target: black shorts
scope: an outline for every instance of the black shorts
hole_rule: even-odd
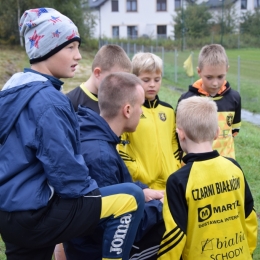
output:
[[[6,254],[11,253],[8,259],[15,259],[10,256],[17,250],[22,250],[20,249],[31,251],[31,249],[35,249],[34,256],[30,259],[34,259],[43,248],[44,250],[43,255],[47,253],[52,255],[55,245],[56,244],[78,236],[91,234],[99,222],[101,210],[101,198],[99,189],[97,189],[83,197],[72,199],[62,199],[56,195],[48,202],[47,206],[38,210],[11,212],[0,211],[0,233],[6,245]],[[48,246],[50,252],[48,253]]]

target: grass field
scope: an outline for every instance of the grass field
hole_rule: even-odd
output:
[[[260,79],[259,75],[260,59],[260,49],[240,49],[238,50],[227,50],[227,54],[229,58],[229,69],[227,75],[227,79],[231,85],[232,88],[239,91],[242,98],[242,104],[243,108],[252,112],[260,113]],[[177,53],[176,62],[175,59],[175,52],[168,52],[164,54],[164,79],[170,82],[169,84],[173,85],[182,90],[186,92],[188,85],[195,81],[198,77],[196,71],[198,55],[199,51],[193,51],[193,56],[194,78],[188,78],[183,68],[183,63],[188,57],[191,52],[190,51],[180,52]],[[163,55],[160,53],[156,53],[160,56]],[[175,75],[175,68],[177,73]]]
[[[242,128],[235,140],[236,154],[237,160],[243,169],[254,197],[255,201],[255,207],[259,217],[260,214],[260,176],[259,172],[260,166],[260,128],[251,124],[246,122],[242,122]],[[12,50],[0,49],[0,84],[2,85],[14,71],[20,71],[23,66],[28,66],[27,58],[23,50],[16,48]],[[190,79],[185,78],[181,83],[176,84],[172,78],[166,77],[163,81],[163,85],[160,92],[160,98],[175,107],[180,94],[180,92],[173,89],[173,87],[177,87],[179,89],[186,89]],[[77,86],[81,83],[84,82],[90,73],[90,66],[93,54],[82,52],[83,60],[81,61],[74,79],[69,79],[65,80],[64,91],[65,92]],[[240,58],[247,59],[252,63],[253,60],[260,65],[260,50],[256,50],[228,51],[228,55],[232,58],[237,56],[239,51]],[[5,248],[3,243],[0,238],[0,260],[6,259],[4,253]],[[260,239],[258,239],[258,246],[253,259],[260,260]],[[257,93],[251,93],[255,98],[259,98],[260,94],[257,89]],[[248,102],[243,102],[243,95],[242,97],[242,106],[251,111],[253,111],[243,105]],[[187,59],[188,53],[183,53],[183,60]],[[255,68],[247,68],[246,70],[248,74]],[[13,70],[8,72],[8,63],[11,69]],[[257,82],[257,76],[253,79]],[[231,68],[229,74],[231,77]],[[254,76],[248,76],[249,79]],[[256,86],[259,90],[260,86]],[[258,78],[259,83],[259,75]]]

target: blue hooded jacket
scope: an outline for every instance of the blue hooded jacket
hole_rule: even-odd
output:
[[[35,210],[47,205],[54,192],[62,198],[76,198],[84,195],[97,188],[97,183],[88,175],[88,169],[80,152],[79,129],[77,119],[72,106],[68,98],[59,91],[63,82],[51,76],[42,75],[35,71],[28,69],[23,73],[17,73],[7,82],[0,93],[0,206],[0,210],[7,211],[16,211]]]
[[[106,121],[96,112],[86,107],[78,106],[78,119],[80,127],[81,152],[88,167],[90,176],[95,179],[99,187],[103,187],[116,184],[128,182],[133,182],[130,174],[124,162],[120,156],[116,148],[117,144],[120,142],[120,138],[114,133]],[[137,233],[135,241],[138,241],[145,234],[156,224],[162,221],[162,203],[158,200],[152,200],[145,203],[144,214]],[[134,182],[142,189],[148,188],[148,186],[140,182]]]

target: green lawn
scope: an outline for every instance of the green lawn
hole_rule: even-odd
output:
[[[227,54],[229,58],[229,69],[227,75],[227,79],[231,85],[232,88],[239,91],[242,98],[242,106],[243,108],[252,112],[260,113],[260,79],[259,75],[260,59],[260,49],[240,49],[238,50],[227,50]],[[192,51],[178,52],[175,62],[175,52],[171,52],[165,53],[164,58],[164,78],[169,84],[174,86],[181,90],[186,91],[190,83],[198,79],[197,73],[196,71],[198,55],[199,51],[197,50],[193,52],[193,60],[194,74],[195,74],[193,78],[188,78],[183,68],[183,63],[188,57],[191,52]],[[175,72],[175,68],[177,72],[177,78]],[[161,53],[156,53],[160,56],[161,56]],[[239,64],[240,59],[240,66]]]
[[[259,172],[260,166],[260,128],[251,124],[246,122],[242,122],[241,130],[239,134],[235,139],[236,154],[237,160],[243,169],[255,200],[255,207],[259,217],[260,214],[260,176]],[[237,50],[227,51],[230,58],[230,70],[228,74],[228,78],[231,82],[232,86],[236,89],[236,64],[238,54],[245,63],[241,72],[243,79],[241,76],[241,88],[242,104],[243,108],[260,113],[260,102],[257,102],[260,95],[259,75],[256,71],[260,66],[260,49],[253,49],[251,50]],[[188,56],[190,52],[178,53],[178,82],[176,83],[174,79],[173,66],[174,62],[173,53],[170,53],[165,56],[165,77],[163,81],[163,85],[160,92],[160,98],[175,107],[181,92],[173,90],[174,87],[185,91],[192,80],[186,76],[182,67],[184,61]],[[4,84],[10,75],[16,71],[20,71],[23,66],[28,66],[27,58],[22,49],[16,48],[12,50],[0,47],[0,84]],[[77,73],[74,79],[69,79],[65,80],[64,93],[77,86],[82,82],[85,81],[90,73],[90,65],[93,54],[82,52],[83,59],[80,63]],[[4,253],[4,245],[0,238],[0,260],[6,259]],[[258,247],[254,255],[254,259],[260,260],[260,241],[258,238]],[[194,51],[194,64],[196,64],[196,58],[199,51]],[[172,61],[167,63],[167,60]]]

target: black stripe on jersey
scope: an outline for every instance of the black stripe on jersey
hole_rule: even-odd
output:
[[[124,161],[133,161],[131,162],[137,161],[135,160],[128,155],[127,153],[120,151],[119,152],[119,153],[121,157]]]
[[[171,239],[166,242],[162,244],[161,245],[159,249],[160,253],[158,253],[157,257],[158,257],[164,254],[179,244],[179,242],[183,239],[184,235],[184,232],[179,228],[177,227],[175,228],[165,236],[164,236],[162,240],[163,240],[170,236],[178,230],[178,231]],[[161,249],[169,244],[172,243],[174,243],[166,249],[162,251],[161,250]],[[181,234],[181,235],[178,240],[176,240],[177,238],[180,234]]]

